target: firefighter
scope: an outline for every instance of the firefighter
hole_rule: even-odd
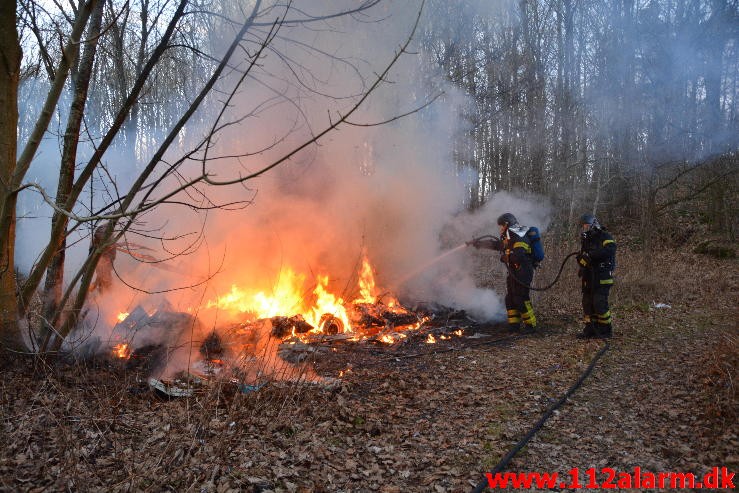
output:
[[[527,235],[528,228],[520,226],[514,215],[510,213],[504,213],[497,220],[500,233],[500,239],[473,240],[472,245],[478,248],[486,248],[502,252],[500,259],[507,267],[506,290],[505,302],[509,327],[511,331],[518,331],[522,321],[527,329],[535,330],[537,322],[530,299],[529,288],[533,280],[534,268],[534,263],[531,256],[532,248]]]
[[[612,334],[612,319],[608,299],[610,290],[614,283],[613,271],[615,267],[616,244],[613,238],[592,214],[585,214],[580,218],[581,232],[581,250],[577,258],[579,269],[578,273],[582,283],[582,302],[584,317],[584,327],[582,333],[577,336],[583,338],[610,338]]]

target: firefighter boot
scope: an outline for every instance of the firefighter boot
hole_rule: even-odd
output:
[[[508,309],[507,314],[508,328],[510,332],[514,333],[519,331],[521,322],[521,314],[519,310],[515,309]]]
[[[523,323],[523,333],[527,334],[531,334],[535,333],[536,329],[537,321],[531,302],[527,300],[524,303],[525,311],[521,312],[521,316]]]
[[[576,337],[580,339],[587,339],[596,337],[596,330],[592,322],[586,322],[581,333],[578,333]]]
[[[612,324],[597,324],[595,331],[595,337],[602,339],[612,338]]]

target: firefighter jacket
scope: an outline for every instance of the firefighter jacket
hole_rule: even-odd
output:
[[[498,240],[485,240],[478,242],[475,246],[482,248],[486,248],[502,252],[501,261],[508,264],[511,269],[515,271],[533,272],[533,261],[531,255],[531,246],[525,234],[526,228],[521,229],[514,231],[514,228],[509,228],[505,237]]]
[[[605,229],[600,228],[584,232],[581,236],[581,254],[578,258],[580,269],[579,276],[586,282],[592,281],[593,285],[610,285],[614,283],[613,272],[615,268],[616,243],[613,238]]]

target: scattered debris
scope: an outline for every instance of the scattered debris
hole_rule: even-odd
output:
[[[187,383],[177,380],[170,383],[165,383],[164,381],[153,378],[148,379],[149,386],[153,389],[168,397],[189,397],[193,395],[194,389],[186,384]]]
[[[472,335],[468,336],[465,337],[468,339],[476,339],[490,337],[490,335],[476,332]]]
[[[245,394],[258,391],[260,389],[266,385],[266,383],[259,384],[257,385],[253,385],[241,383],[237,383],[238,388],[241,393]]]
[[[310,331],[314,329],[314,327],[305,321],[304,317],[299,314],[291,317],[277,316],[270,318],[272,325],[272,336],[282,339],[294,333],[302,334]]]

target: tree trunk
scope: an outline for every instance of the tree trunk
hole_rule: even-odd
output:
[[[80,61],[78,74],[74,88],[74,93],[66,127],[56,199],[56,203],[60,208],[64,207],[69,197],[73,184],[80,130],[99,37],[104,2],[98,2],[91,15],[87,38],[89,42],[86,46],[82,60]],[[43,311],[45,320],[53,326],[56,322],[53,315],[57,310],[62,292],[66,246],[66,234],[60,238],[57,252],[52,259],[46,274]],[[66,231],[69,220],[67,216],[55,211],[52,217],[52,229],[60,222],[59,227]],[[45,340],[49,334],[49,327],[45,327],[41,335],[41,341]]]
[[[22,344],[17,324],[17,307],[14,256],[17,193],[12,182],[16,167],[18,110],[17,103],[21,52],[16,25],[16,1],[11,1],[0,2],[0,106],[4,109],[3,116],[0,120],[0,347],[19,348]]]
[[[184,15],[184,10],[189,0],[180,0],[180,3],[157,47],[151,54],[146,66],[138,78],[126,100],[118,110],[113,122],[88,162],[79,173],[76,181],[73,185],[64,209],[71,210],[95,170],[117,135],[129,113],[130,109],[136,102],[155,66],[163,55],[180,18]],[[35,292],[60,242],[60,238],[66,234],[66,230],[59,227],[61,223],[56,227],[51,228],[49,244],[45,248],[28,277],[21,287],[20,296],[21,301],[29,299]]]

